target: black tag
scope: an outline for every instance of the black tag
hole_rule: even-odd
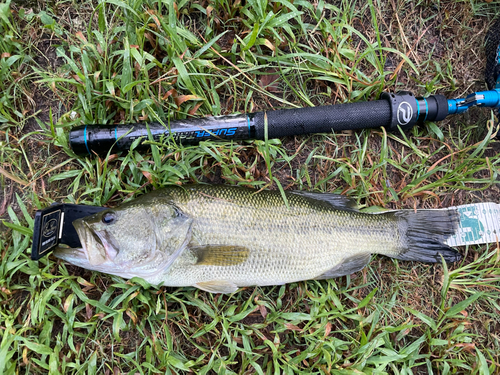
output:
[[[47,208],[36,212],[35,217],[31,258],[33,260],[37,260],[49,253],[60,243],[68,245],[72,247],[82,247],[77,233],[72,224],[74,220],[88,216],[106,209],[103,207],[69,204],[53,204]]]

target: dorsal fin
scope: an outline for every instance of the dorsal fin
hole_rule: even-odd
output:
[[[308,198],[309,199],[318,201],[329,204],[331,206],[336,209],[343,210],[358,211],[356,201],[339,194],[327,193],[318,193],[312,192],[295,190],[290,193]]]
[[[343,276],[352,274],[359,271],[365,267],[369,262],[371,258],[371,253],[362,253],[346,258],[340,263],[331,269],[316,277],[315,280],[329,279]]]

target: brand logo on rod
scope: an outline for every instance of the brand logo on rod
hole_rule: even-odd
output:
[[[398,115],[398,121],[399,125],[405,125],[409,123],[413,116],[413,110],[411,106],[408,102],[403,102],[399,104],[397,113]]]

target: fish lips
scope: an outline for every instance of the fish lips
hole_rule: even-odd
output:
[[[54,255],[59,258],[66,260],[74,264],[90,266],[98,266],[114,260],[118,252],[114,238],[108,233],[104,231],[96,231],[83,219],[76,219],[73,223],[83,248],[59,248],[55,250]]]
[[[58,247],[53,252],[54,256],[58,258],[66,261],[72,264],[77,265],[84,268],[88,266],[88,261],[86,253],[83,248],[74,248]]]

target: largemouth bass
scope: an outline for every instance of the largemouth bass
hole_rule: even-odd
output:
[[[217,293],[233,293],[240,287],[276,285],[311,279],[326,279],[351,274],[360,270],[368,264],[372,254],[380,254],[399,259],[426,262],[440,262],[442,256],[446,262],[454,262],[462,258],[458,252],[443,243],[455,232],[459,222],[458,212],[449,210],[403,210],[374,214],[361,213],[355,209],[352,201],[340,195],[296,191],[286,193],[287,205],[279,191],[257,191],[245,188],[213,185],[188,185],[169,187],[144,195],[117,208],[106,210],[73,222],[83,246],[78,249],[58,248],[54,255],[77,266],[129,278],[140,276],[153,285],[179,286],[194,286],[206,291]]]

